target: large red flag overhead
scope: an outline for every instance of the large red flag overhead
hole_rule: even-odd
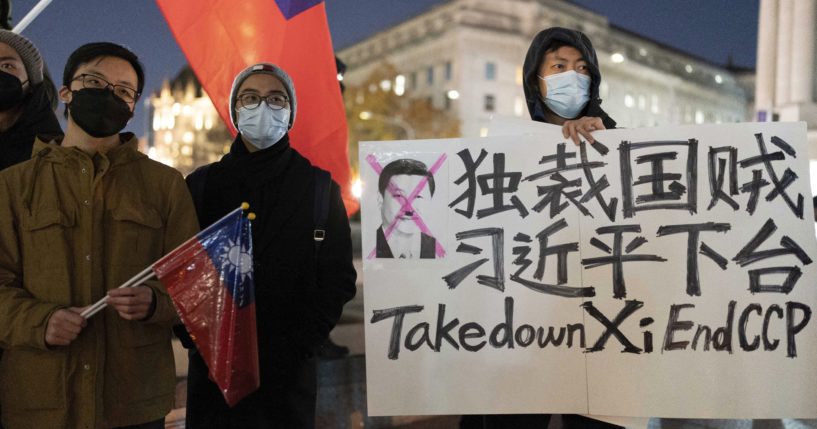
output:
[[[229,96],[233,78],[243,69],[257,62],[271,62],[283,68],[293,78],[298,107],[295,124],[290,133],[292,145],[316,165],[328,170],[343,189],[344,202],[349,213],[357,210],[358,202],[351,196],[351,189],[345,113],[340,92],[334,55],[323,0],[156,0],[188,61],[228,127],[235,133],[229,118]]]

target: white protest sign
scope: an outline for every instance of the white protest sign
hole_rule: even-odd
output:
[[[814,229],[804,123],[762,123],[597,131],[597,145],[576,147],[555,127],[525,127],[526,134],[482,138],[361,143],[362,215],[369,414],[374,415],[530,413],[578,413],[614,416],[717,418],[817,418],[817,322],[812,312],[817,301]]]

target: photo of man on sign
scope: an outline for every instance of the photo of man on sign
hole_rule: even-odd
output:
[[[398,159],[387,164],[380,174],[378,182],[378,199],[382,222],[376,233],[376,258],[435,259],[436,238],[423,232],[422,214],[426,213],[435,191],[434,177],[423,162],[412,159]]]

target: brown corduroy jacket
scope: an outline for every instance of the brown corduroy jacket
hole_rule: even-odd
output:
[[[89,306],[199,231],[192,200],[181,175],[176,170],[151,160],[136,150],[137,141],[131,134],[122,134],[122,144],[104,154],[90,155],[77,148],[36,141],[33,159],[0,172],[0,347],[6,350],[0,365],[0,399],[3,423],[7,429],[26,428],[105,428],[143,423],[164,417],[173,406],[175,385],[174,361],[171,346],[171,325],[179,322],[168,294],[156,280],[147,282],[156,297],[156,310],[147,321],[127,321],[110,308],[92,317],[74,342],[68,347],[47,347],[44,340],[46,324],[57,308]]]

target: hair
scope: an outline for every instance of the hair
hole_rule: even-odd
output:
[[[565,46],[577,49],[574,45],[565,41],[557,39],[553,39],[550,44],[542,47],[545,54],[555,52],[561,48]],[[544,55],[543,58],[544,60]]]
[[[63,75],[63,85],[69,87],[79,66],[85,64],[102,57],[114,57],[122,59],[130,63],[137,75],[137,99],[144,89],[144,70],[142,65],[137,56],[130,50],[120,45],[109,42],[96,42],[83,45],[71,53],[66,63]]]
[[[379,193],[383,196],[392,176],[400,175],[411,175],[424,176],[428,178],[429,187],[431,195],[434,196],[435,186],[434,176],[428,171],[427,167],[424,163],[417,160],[409,159],[398,159],[387,164],[380,174],[379,178],[378,187]]]

